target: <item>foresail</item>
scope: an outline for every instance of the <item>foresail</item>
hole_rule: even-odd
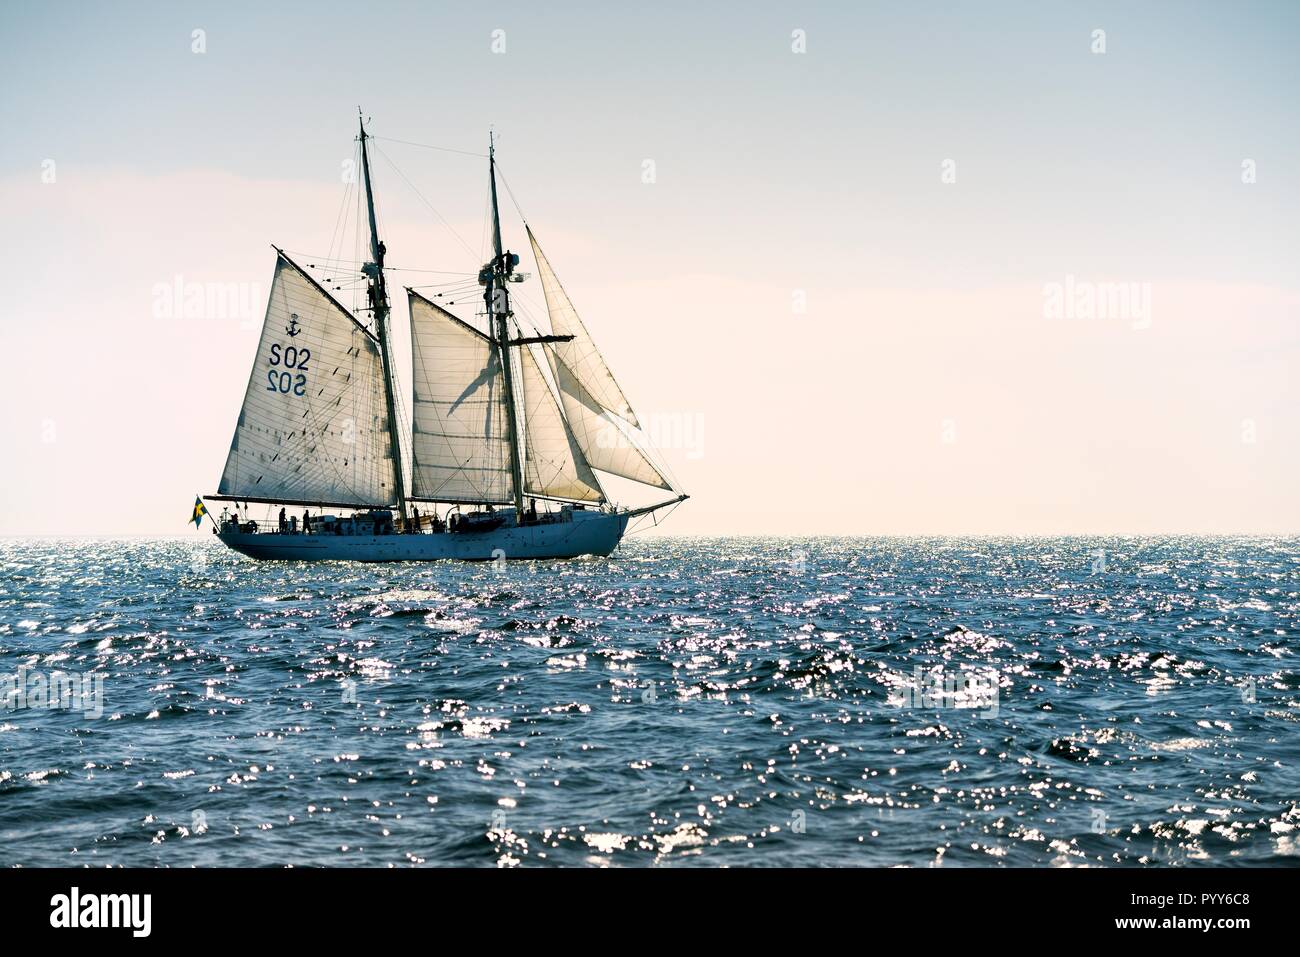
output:
[[[519,346],[521,393],[525,425],[524,492],[528,494],[583,501],[604,502],[605,497],[597,479],[587,462],[571,430],[565,421],[553,392],[543,376],[530,346]]]
[[[587,389],[564,361],[552,351],[551,358],[564,411],[570,429],[583,455],[592,468],[660,488],[672,490],[672,486],[639,447],[635,432],[617,416],[603,407]]]
[[[284,254],[280,252],[252,373],[219,488],[219,495],[277,501],[358,506],[392,504],[396,493],[379,349],[372,335]]]
[[[552,329],[556,335],[573,335],[573,341],[555,344],[554,353],[568,368],[581,384],[586,393],[603,409],[623,418],[634,426],[639,427],[639,423],[626,398],[582,322],[529,227],[528,235],[537,265]]]
[[[485,335],[412,291],[409,295],[413,368],[412,498],[437,501],[500,504],[514,501],[503,380],[497,350]]]

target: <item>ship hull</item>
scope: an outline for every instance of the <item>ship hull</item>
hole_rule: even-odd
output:
[[[371,562],[430,561],[448,559],[476,561],[567,558],[587,555],[607,556],[616,549],[625,531],[630,517],[627,513],[575,512],[571,521],[532,525],[500,527],[489,531],[422,534],[367,534],[351,535],[249,532],[222,529],[216,534],[227,546],[253,559],[264,560],[323,561],[340,560]]]

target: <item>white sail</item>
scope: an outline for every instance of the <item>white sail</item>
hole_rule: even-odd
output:
[[[496,348],[482,333],[412,291],[409,295],[413,363],[412,498],[448,502],[505,504],[514,500],[503,378]]]
[[[284,254],[280,252],[252,374],[219,487],[219,495],[258,500],[364,506],[394,503],[396,492],[380,352],[374,337]]]
[[[523,473],[525,494],[604,503],[605,497],[598,481],[587,462],[571,430],[565,421],[553,392],[545,379],[529,345],[520,345],[519,350],[520,396],[524,411],[525,456]]]
[[[597,401],[563,360],[552,350],[551,359],[567,422],[584,457],[593,468],[670,491],[673,487],[639,447],[637,432]]]
[[[639,423],[626,398],[586,329],[529,227],[528,235],[537,265],[552,330],[556,335],[573,335],[573,341],[555,344],[553,353],[564,363],[586,392],[603,409],[620,416],[633,425],[639,427]]]

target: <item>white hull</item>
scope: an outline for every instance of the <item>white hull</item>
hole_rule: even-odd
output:
[[[490,531],[407,534],[310,534],[219,530],[217,535],[227,546],[255,559],[325,561],[344,560],[371,562],[401,561],[527,559],[567,558],[585,555],[607,556],[616,549],[632,516],[627,512],[574,511],[571,521],[521,526],[504,526]]]

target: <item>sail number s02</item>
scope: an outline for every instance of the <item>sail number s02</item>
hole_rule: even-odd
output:
[[[282,394],[305,395],[306,373],[310,371],[308,366],[311,356],[310,349],[273,343],[270,350],[269,364],[272,368],[267,371],[267,390]]]

